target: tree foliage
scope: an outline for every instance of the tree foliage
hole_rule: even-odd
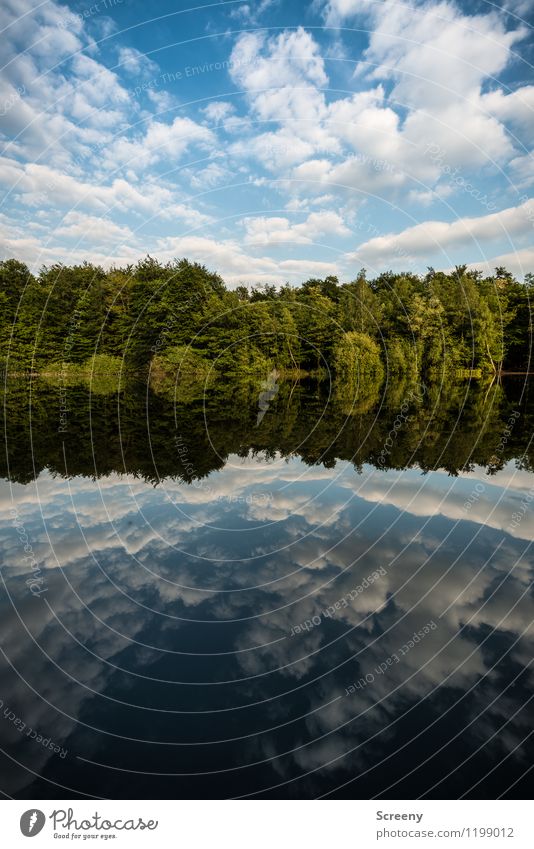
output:
[[[335,277],[313,278],[298,286],[239,286],[231,291],[219,275],[183,258],[163,265],[149,255],[134,266],[107,270],[89,263],[71,266],[57,264],[43,268],[36,275],[15,258],[0,262],[0,350],[4,371],[42,371],[51,363],[84,363],[97,354],[121,358],[125,370],[146,371],[156,359],[157,369],[171,371],[176,367],[176,351],[189,349],[191,362],[207,363],[220,374],[252,374],[266,370],[318,372],[338,371],[352,381],[358,373],[380,381],[383,375],[438,375],[460,369],[494,371],[529,369],[531,360],[532,318],[531,299],[534,277],[527,275],[523,284],[501,267],[490,277],[460,265],[449,274],[430,269],[426,275],[386,272],[369,281],[362,269],[353,281],[342,283]]]

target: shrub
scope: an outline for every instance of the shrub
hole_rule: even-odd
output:
[[[335,345],[333,355],[333,364],[337,377],[345,380],[352,390],[362,381],[380,386],[384,375],[384,370],[380,355],[380,350],[376,342],[370,338],[367,334],[354,331],[350,331],[344,334]]]

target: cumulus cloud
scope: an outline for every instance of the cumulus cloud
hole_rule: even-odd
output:
[[[114,179],[112,183],[107,185],[97,185],[77,179],[47,166],[30,163],[24,165],[15,160],[4,158],[0,160],[0,184],[12,191],[16,191],[24,204],[34,207],[52,202],[60,207],[80,206],[105,212],[115,209],[123,211],[136,211],[151,215],[173,216],[178,215],[179,206],[176,202],[174,193],[168,188],[155,184],[138,187],[121,178]],[[182,217],[197,219],[196,210],[188,210],[184,204]]]
[[[505,159],[511,155],[513,146],[501,122],[502,117],[522,121],[530,102],[530,93],[528,85],[507,98],[499,88],[492,95],[483,94],[483,84],[490,79],[494,83],[497,77],[515,58],[514,48],[528,35],[525,26],[508,27],[506,18],[495,10],[466,15],[454,2],[423,3],[369,2],[362,0],[331,0],[327,9],[328,18],[341,22],[362,14],[370,25],[369,44],[357,69],[357,74],[368,79],[384,79],[393,82],[390,101],[408,110],[403,134],[413,141],[423,137],[432,137],[445,149],[450,163],[467,165]]]
[[[208,190],[232,179],[234,175],[225,167],[219,163],[213,161],[202,167],[198,167],[196,171],[192,173],[190,179],[191,185],[195,190],[202,191]]]
[[[106,218],[89,215],[72,210],[64,218],[60,226],[55,229],[54,233],[55,237],[63,237],[80,241],[86,241],[95,245],[110,244],[117,244],[123,241],[129,241],[133,239],[133,234],[129,227],[120,225]]]
[[[13,227],[3,233],[2,250],[30,262],[51,258],[51,250],[58,251],[54,259],[78,258],[93,249],[99,257],[104,246],[124,261],[129,255],[129,247],[142,254],[145,250],[132,246],[131,228],[112,219],[118,214],[175,219],[194,227],[208,220],[208,216],[183,199],[188,194],[157,174],[160,162],[175,163],[194,145],[213,148],[214,133],[185,115],[168,122],[148,115],[139,123],[138,107],[119,75],[125,72],[144,77],[158,67],[132,46],[118,45],[119,65],[110,69],[87,31],[86,19],[53,2],[41,6],[29,3],[15,12],[9,3],[2,8],[0,23],[5,29],[1,49],[6,67],[0,90],[0,106],[6,106],[1,130],[7,143],[0,161],[0,183],[4,187],[3,210],[12,212]],[[55,232],[50,229],[47,240],[19,230],[20,208],[68,211],[69,216]],[[98,223],[98,217],[83,218],[89,211],[107,215],[107,228]],[[159,92],[158,109],[170,107],[168,92]],[[73,240],[80,236],[80,249],[73,253]],[[143,172],[139,182],[136,173]]]
[[[134,170],[143,169],[162,160],[177,161],[192,145],[199,144],[205,147],[213,147],[214,137],[211,131],[207,128],[186,117],[176,117],[170,125],[161,121],[151,120],[144,135],[134,138],[119,137],[105,151],[104,163],[111,169],[116,169],[118,163]]]
[[[234,79],[250,93],[260,92],[271,87],[282,87],[304,83],[311,83],[315,85],[326,85],[328,80],[319,48],[313,37],[299,26],[295,31],[285,31],[276,36],[269,38],[261,33],[246,33],[239,37],[231,54],[231,73]]]
[[[323,108],[323,99],[317,87],[328,85],[328,79],[318,45],[309,33],[300,27],[295,31],[286,31],[270,39],[259,33],[247,33],[239,37],[231,54],[230,72],[234,82],[246,92],[254,112],[263,120],[279,120],[284,117],[293,118],[317,118]]]
[[[245,234],[245,243],[251,245],[268,245],[288,243],[299,244],[306,244],[311,243],[323,236],[349,236],[350,231],[339,214],[332,211],[325,211],[321,212],[312,212],[305,221],[293,225],[286,217],[265,217],[244,218]]]
[[[208,120],[209,121],[217,124],[223,121],[235,112],[235,107],[230,102],[224,101],[214,101],[210,103],[202,110]]]
[[[140,51],[135,48],[129,47],[120,47],[118,51],[118,58],[120,67],[125,69],[129,73],[133,75],[138,76],[151,72],[156,72],[158,69],[158,65]]]
[[[314,38],[302,30],[272,38],[250,32],[240,37],[233,52],[232,77],[246,92],[251,107],[260,119],[279,122],[280,129],[257,133],[235,143],[230,151],[237,156],[254,157],[272,172],[289,174],[295,181],[304,180],[303,192],[313,192],[313,183],[318,181],[392,198],[404,192],[414,201],[442,196],[427,193],[440,182],[440,171],[424,152],[424,145],[438,141],[449,165],[476,168],[492,162],[502,163],[514,155],[514,147],[502,119],[521,112],[524,124],[529,105],[529,92],[519,91],[503,106],[497,94],[491,98],[482,93],[482,84],[510,63],[512,47],[526,34],[521,28],[509,32],[497,13],[474,16],[463,15],[453,4],[420,5],[414,17],[410,8],[401,4],[354,3],[343,0],[328,10],[340,20],[363,12],[374,26],[358,73],[369,82],[383,78],[395,84],[387,96],[382,83],[348,97],[335,97],[328,103],[324,90],[329,81]],[[423,56],[424,73],[417,75],[414,70]],[[404,119],[398,107],[407,111]],[[446,44],[455,45],[446,52]]]
[[[251,272],[260,279],[283,267],[270,256],[285,245],[315,245],[312,256],[286,259],[284,275],[313,267],[331,269],[318,244],[326,237],[350,239],[349,223],[362,205],[386,204],[388,209],[421,216],[421,209],[440,204],[440,214],[395,236],[386,234],[363,244],[358,254],[346,253],[346,263],[374,259],[380,267],[401,250],[422,258],[427,245],[478,247],[498,232],[519,244],[501,243],[493,249],[501,256],[515,255],[514,267],[527,259],[526,232],[506,208],[500,220],[467,218],[468,194],[448,176],[457,167],[466,181],[503,183],[506,178],[523,188],[532,184],[532,155],[529,151],[534,110],[533,85],[518,84],[512,91],[498,79],[510,67],[525,36],[524,26],[494,9],[471,14],[448,0],[410,4],[364,0],[332,0],[322,7],[329,24],[341,27],[327,55],[321,34],[303,28],[244,32],[236,36],[229,60],[221,63],[234,87],[229,93],[228,80],[189,110],[167,90],[157,65],[141,50],[120,40],[104,47],[92,41],[88,21],[54,2],[39,7],[27,0],[19,14],[8,3],[1,12],[0,25],[7,27],[1,48],[6,66],[0,89],[0,106],[8,104],[1,124],[6,145],[0,165],[0,181],[7,189],[3,209],[43,207],[118,218],[105,243],[125,259],[135,247],[124,231],[124,214],[131,232],[152,216],[194,227],[213,221],[216,206],[228,222],[228,204],[237,229],[245,217],[245,245],[264,247],[263,256],[252,256]],[[341,91],[333,75],[349,56],[350,32],[342,29],[357,20],[367,29],[367,44],[358,56],[353,91]],[[233,282],[250,259],[235,233],[207,237],[211,256],[225,258]],[[321,217],[296,222],[284,215],[253,217],[246,210],[277,208],[306,212],[321,203]],[[71,251],[75,223],[41,241],[44,254],[51,247]],[[4,233],[4,244],[36,258],[35,235]],[[168,227],[145,248],[167,251],[179,236]],[[132,75],[146,80],[151,73],[158,82],[139,98],[132,97]],[[246,16],[269,11],[269,0],[240,10]],[[428,154],[432,145],[439,147],[440,159]],[[96,253],[103,256],[103,243],[93,242]],[[198,84],[210,86],[214,78],[207,75]],[[464,259],[475,263],[479,253],[469,253]],[[194,202],[190,191],[208,196]],[[219,187],[235,186],[226,196]]]
[[[260,282],[281,283],[287,280],[299,281],[310,276],[324,276],[338,273],[338,269],[335,263],[315,260],[305,258],[277,260],[268,256],[256,256],[243,250],[242,245],[236,240],[219,240],[202,236],[191,235],[182,237],[168,237],[160,239],[157,246],[158,256],[170,259],[177,256],[186,256],[192,260],[200,262],[218,270],[227,282],[232,285],[250,282]]]
[[[522,279],[526,274],[531,273],[534,266],[534,248],[522,248],[503,254],[492,256],[485,261],[472,262],[468,264],[468,268],[480,270],[487,274],[492,274],[497,266],[504,266],[519,279]]]

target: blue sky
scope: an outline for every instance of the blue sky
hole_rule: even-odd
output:
[[[202,4],[103,0],[69,3],[3,0],[0,16],[2,72],[0,90],[0,257],[16,256],[36,268],[54,261],[77,262],[87,259],[108,265],[130,263],[148,253],[163,260],[186,256],[220,272],[229,284],[292,281],[330,274],[352,280],[363,265],[370,274],[389,269],[419,271],[465,263],[487,270],[503,263],[519,276],[534,269],[534,77],[533,0],[510,0],[510,4],[363,0],[314,0],[310,3],[264,0]]]

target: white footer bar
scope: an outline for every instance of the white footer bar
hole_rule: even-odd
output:
[[[522,801],[330,801],[262,800],[238,801],[145,801],[139,800],[99,801],[6,801],[0,803],[0,844],[8,848],[23,846],[47,847],[69,844],[125,847],[136,846],[170,847],[240,849],[291,849],[338,846],[340,842],[350,849],[368,849],[372,846],[418,849],[436,849],[448,847],[494,847],[514,849],[533,849],[532,824],[527,814],[532,804]]]

